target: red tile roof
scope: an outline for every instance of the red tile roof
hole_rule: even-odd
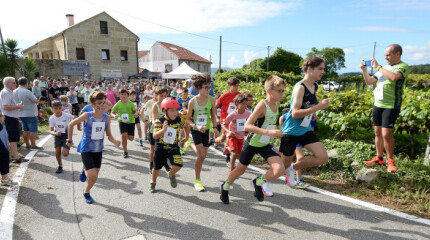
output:
[[[170,52],[176,56],[181,60],[184,60],[197,61],[211,64],[213,63],[204,58],[184,48],[173,44],[157,41],[156,43],[160,44],[162,46]]]
[[[147,55],[147,53],[148,55],[150,51],[148,50],[144,50],[146,51],[138,51],[138,59],[139,59]]]

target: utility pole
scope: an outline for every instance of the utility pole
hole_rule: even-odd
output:
[[[221,56],[222,42],[222,36],[220,36],[220,41],[219,56],[219,71],[221,71]]]
[[[270,50],[270,46],[268,46],[267,49],[268,49],[267,62],[267,73],[269,70],[269,58]]]
[[[1,30],[1,26],[0,29],[0,35],[3,51],[6,56],[6,51],[4,42]]]
[[[375,54],[376,44],[376,40],[374,43],[373,56],[373,60],[375,58]],[[372,63],[371,73],[373,76],[373,65]]]

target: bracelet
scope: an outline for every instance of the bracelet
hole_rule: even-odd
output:
[[[379,71],[381,67],[381,65],[379,65],[375,68]]]

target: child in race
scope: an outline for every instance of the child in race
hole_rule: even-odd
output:
[[[131,89],[130,91],[129,89],[129,100],[135,105],[137,112],[137,116],[135,119],[135,125],[137,129],[139,140],[139,146],[143,147],[142,132],[141,126],[140,123],[139,111],[141,106],[140,105],[139,99],[136,96],[137,94],[135,90]]]
[[[118,101],[112,109],[111,115],[114,119],[118,119],[121,137],[122,139],[122,146],[124,151],[123,155],[124,159],[129,157],[127,150],[127,140],[134,141],[135,123],[135,117],[137,117],[137,113],[135,105],[129,100],[129,92],[125,89],[120,89],[120,101]]]
[[[47,101],[47,98],[43,96],[40,96],[38,100],[39,100],[39,103],[37,104],[38,112],[38,118],[42,119],[43,121],[47,121],[46,120],[45,105]]]
[[[177,187],[177,183],[175,174],[183,167],[183,163],[179,149],[179,145],[178,144],[180,131],[182,135],[184,135],[185,119],[181,119],[178,111],[179,105],[178,101],[172,98],[165,98],[161,104],[162,111],[165,112],[165,115],[157,119],[154,124],[154,130],[153,137],[156,141],[156,145],[154,153],[154,167],[152,171],[152,178],[150,184],[150,192],[153,193],[155,192],[156,181],[161,168],[164,166],[166,161],[169,160],[172,167],[169,172],[169,176],[171,187],[175,188]],[[184,138],[181,142],[182,145],[188,138]]]
[[[60,97],[60,101],[62,105],[62,111],[67,113],[72,114],[72,106],[68,101],[68,97],[64,95],[61,95]]]
[[[230,172],[235,168],[235,162],[240,156],[243,144],[243,140],[245,135],[245,124],[247,120],[251,114],[251,112],[245,109],[247,105],[247,99],[244,94],[239,94],[234,98],[234,102],[237,108],[234,112],[232,112],[227,116],[222,125],[224,132],[227,133],[229,150],[232,154],[230,164]]]
[[[53,115],[49,118],[50,134],[55,136],[54,141],[55,150],[58,167],[56,173],[58,174],[63,172],[62,156],[67,157],[69,154],[70,147],[66,144],[69,123],[74,119],[74,116],[65,111],[62,111],[62,103],[56,100],[52,104]]]
[[[71,103],[72,107],[72,114],[76,116],[79,116],[79,108],[78,103],[77,92],[75,91],[75,87],[71,86],[69,91],[68,91],[66,95],[69,99],[69,103]]]
[[[188,89],[184,89],[181,94],[181,95],[178,99],[178,101],[180,105],[179,111],[181,111],[183,107],[183,103],[191,100],[191,99],[188,94]]]
[[[286,168],[286,181],[290,187],[295,188],[296,184],[294,176],[296,171],[306,168],[322,165],[328,161],[328,156],[324,146],[312,130],[311,121],[317,111],[325,109],[329,106],[328,98],[318,102],[316,95],[318,86],[315,82],[321,79],[324,73],[325,64],[323,59],[312,55],[303,62],[302,69],[305,74],[303,80],[299,81],[294,87],[291,99],[290,109],[286,116],[282,126],[283,135],[279,149],[282,154],[282,160]],[[309,156],[300,161],[298,161],[294,164],[291,163],[297,146],[299,144],[314,154]]]
[[[254,189],[254,196],[260,201],[264,201],[264,194],[262,186],[265,182],[271,181],[282,175],[285,170],[284,165],[279,155],[270,142],[272,139],[281,138],[282,134],[280,130],[275,130],[279,111],[279,103],[283,96],[286,83],[284,79],[276,76],[269,76],[265,82],[265,87],[267,95],[266,99],[259,102],[254,111],[248,119],[245,125],[245,131],[250,133],[244,142],[238,165],[234,170],[230,172],[226,181],[220,185],[220,199],[225,204],[229,204],[229,190],[232,183],[244,173],[255,154],[260,154],[270,164],[271,168],[263,175],[252,180],[251,183]]]
[[[195,164],[195,175],[196,177],[194,186],[197,191],[205,191],[201,181],[200,175],[204,159],[205,159],[208,151],[209,143],[209,139],[210,121],[212,121],[214,130],[214,134],[215,138],[219,134],[216,128],[217,123],[215,99],[209,95],[211,80],[210,76],[207,72],[203,74],[197,74],[192,76],[193,86],[199,93],[199,94],[191,99],[188,105],[188,110],[186,119],[191,128],[191,132],[196,149],[197,158]]]
[[[192,146],[194,151],[195,147],[196,146],[192,145],[191,139],[187,138],[188,140],[184,142],[180,145],[180,149],[181,155],[185,155],[185,149],[186,151],[190,150],[191,145]],[[181,119],[185,121],[186,123],[186,118],[188,110],[188,107],[189,101],[187,101],[182,104],[182,110],[179,112],[180,114]],[[186,125],[184,134],[181,133],[179,137],[179,140],[182,142],[181,140],[186,138],[186,136],[189,136],[190,130],[190,129],[189,125]]]
[[[246,110],[250,111],[252,113],[254,109],[253,106],[253,95],[250,93],[246,93],[245,95],[248,101],[247,104]]]
[[[88,180],[83,194],[87,204],[91,204],[94,201],[90,194],[91,189],[97,181],[98,175],[101,167],[104,136],[105,132],[109,141],[113,143],[118,147],[121,145],[121,141],[117,140],[112,136],[110,126],[111,119],[105,112],[104,114],[106,103],[106,97],[105,93],[99,90],[93,90],[89,97],[89,100],[95,111],[84,113],[74,120],[69,124],[67,145],[71,147],[73,143],[72,136],[73,138],[73,127],[80,124],[83,120],[84,129],[82,138],[76,150],[81,153],[83,163],[84,167],[79,175],[80,181],[85,182],[87,178]]]
[[[152,100],[152,104],[155,102],[151,99],[150,99],[148,95],[143,95],[142,100],[142,102],[140,112],[140,117],[142,120],[144,124],[145,141],[146,140],[148,140],[149,121],[149,116],[151,108],[152,110],[152,105],[148,104],[150,100],[151,102]]]

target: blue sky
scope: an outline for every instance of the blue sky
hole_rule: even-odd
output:
[[[376,40],[376,58],[380,63],[384,63],[384,48],[391,43],[400,43],[404,49],[403,60],[410,64],[419,64],[430,63],[430,1],[370,0],[355,1],[321,0],[272,1],[268,0],[190,0],[176,1],[172,0],[150,1],[124,0],[120,2],[111,0],[100,1],[90,0],[76,0],[59,6],[58,1],[49,0],[39,1],[17,0],[4,2],[0,12],[0,24],[4,38],[18,39],[19,45],[23,49],[43,39],[59,32],[66,27],[65,13],[75,14],[75,22],[79,22],[102,11],[106,11],[140,37],[139,50],[146,50],[157,40],[172,43],[186,48],[206,58],[210,56],[213,63],[212,67],[217,67],[219,60],[219,43],[216,39],[222,36],[224,41],[239,43],[241,45],[223,42],[222,66],[239,68],[253,59],[267,56],[267,46],[271,46],[271,53],[278,47],[294,52],[304,57],[312,48],[337,47],[344,49],[346,53],[346,68],[339,72],[359,71],[358,65],[362,58],[371,58],[373,50],[373,44]],[[156,25],[160,24],[193,34],[188,34]]]

